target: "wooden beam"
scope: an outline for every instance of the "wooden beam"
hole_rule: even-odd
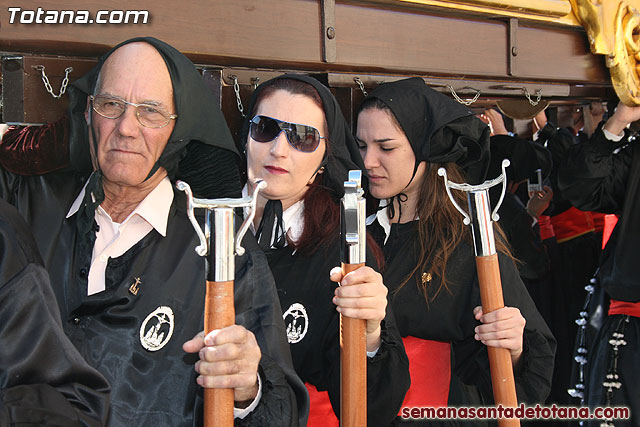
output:
[[[508,28],[503,20],[438,14],[430,10],[419,10],[371,2],[335,3],[336,62],[328,63],[323,61],[322,7],[318,0],[218,0],[185,7],[177,7],[170,1],[159,1],[145,6],[149,12],[149,22],[144,24],[33,24],[9,23],[10,15],[7,8],[0,9],[0,52],[36,52],[55,55],[84,55],[96,57],[118,42],[134,36],[152,35],[166,41],[185,53],[196,62],[209,65],[278,69],[283,68],[322,72],[335,71],[382,72],[458,77],[475,76],[501,79],[508,77]],[[551,27],[528,22],[519,24],[516,36],[518,41],[518,77],[551,81],[570,81],[608,84],[608,75],[601,60],[590,53],[584,32],[574,27]],[[94,17],[98,10],[133,10],[132,3],[124,0],[105,0],[98,4],[73,0],[65,3],[65,9],[77,11],[89,9]],[[38,5],[44,10],[60,10],[59,1],[43,0]]]

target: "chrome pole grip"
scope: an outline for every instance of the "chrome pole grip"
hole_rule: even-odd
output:
[[[366,261],[366,201],[362,187],[362,171],[358,170],[350,170],[348,177],[348,181],[344,182],[344,189],[345,193],[341,201],[341,229],[343,237],[342,240],[342,261],[347,264],[358,264]]]

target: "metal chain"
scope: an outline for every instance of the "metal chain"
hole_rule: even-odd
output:
[[[365,97],[369,96],[368,95],[367,91],[365,90],[364,85],[360,78],[358,77],[354,77],[354,80]]]
[[[37,65],[33,67],[39,71],[41,71],[42,76],[42,80],[44,84],[46,90],[50,93],[53,98],[58,99],[62,97],[65,93],[69,82],[69,74],[73,71],[73,67],[67,67],[65,70],[65,75],[61,85],[60,91],[58,95],[55,94],[47,76],[45,73],[45,66],[41,65]]]
[[[229,78],[233,80],[233,87],[235,94],[237,103],[237,107],[242,117],[247,117],[244,113],[244,109],[240,95],[240,89],[238,81],[237,76],[233,75],[229,75]]]
[[[537,106],[541,100],[542,94],[542,90],[537,88],[536,93],[537,98],[535,102],[532,100],[528,91],[526,87],[523,87],[523,91],[525,96],[528,100],[531,105],[533,106]]]
[[[253,87],[254,91],[256,90],[258,86],[260,81],[260,77],[252,77],[251,80]]]
[[[469,99],[465,100],[459,97],[455,91],[452,85],[447,85],[448,88],[456,101],[464,105],[469,106],[478,100],[479,97],[481,93],[480,90],[479,90],[472,88],[468,88],[476,91],[476,92],[475,96],[471,99]]]

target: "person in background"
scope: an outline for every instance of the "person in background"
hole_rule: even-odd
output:
[[[88,365],[65,335],[61,325],[59,311],[35,241],[22,217],[12,206],[0,199],[0,288],[0,425],[56,425],[97,427],[105,425],[109,409],[109,386],[103,376]]]
[[[588,374],[584,396],[588,406],[627,406],[631,412],[630,420],[615,420],[615,426],[640,426],[640,395],[637,390],[640,379],[640,371],[636,368],[640,363],[640,267],[638,261],[640,230],[638,223],[640,216],[640,152],[635,134],[627,128],[632,123],[640,120],[640,107],[630,107],[620,103],[612,116],[594,134],[588,142],[572,146],[558,176],[558,184],[566,198],[579,209],[620,214],[619,219],[600,258],[598,280],[610,301],[608,312],[591,348],[588,352]],[[597,425],[590,421],[588,425]]]

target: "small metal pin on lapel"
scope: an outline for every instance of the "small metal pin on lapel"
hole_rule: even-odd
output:
[[[432,277],[431,273],[425,272],[423,272],[421,278],[422,284],[425,284],[431,282],[432,278]]]
[[[140,277],[136,277],[134,282],[133,282],[129,288],[129,292],[135,296],[137,296],[139,290],[139,286],[141,283],[141,279]]]

